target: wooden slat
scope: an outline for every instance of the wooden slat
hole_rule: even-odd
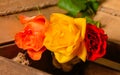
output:
[[[120,35],[120,28],[119,30],[120,26],[120,17],[114,16],[103,12],[99,11],[95,17],[94,19],[100,22],[101,22],[102,25],[106,27],[102,28],[104,29],[108,36],[110,40],[115,41],[116,41],[120,42],[120,37],[119,39]]]
[[[0,75],[52,75],[45,72],[38,70],[34,68],[30,67],[20,64],[16,63],[11,60],[0,56]]]
[[[92,62],[89,62],[87,67],[85,69],[84,75],[120,75],[120,72],[106,67],[104,66],[99,65]],[[106,64],[107,64],[107,63],[106,62]]]
[[[100,58],[96,60],[95,63],[102,65],[103,65],[110,68],[115,70],[120,71],[120,64],[116,62],[103,58]]]
[[[28,10],[37,9],[37,7],[41,7],[40,8],[52,5],[54,5],[59,1],[57,0],[0,0],[0,15],[5,15],[18,12],[24,11]]]
[[[105,7],[110,8],[116,10],[120,10],[120,0],[103,0],[102,6]]]

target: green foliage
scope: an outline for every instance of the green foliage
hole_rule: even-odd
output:
[[[97,0],[59,0],[58,5],[60,7],[68,11],[69,14],[75,17],[79,12],[81,13],[83,17],[88,16],[94,16],[98,8],[99,4]]]
[[[74,4],[73,4],[71,0],[59,0],[58,5],[59,7],[64,9],[68,11],[72,16],[74,16],[79,13],[79,8]]]

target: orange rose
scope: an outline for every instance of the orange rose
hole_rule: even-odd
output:
[[[25,25],[25,27],[23,31],[17,33],[15,37],[15,42],[19,48],[21,48],[25,50],[27,50],[28,55],[32,58],[31,59],[35,60],[39,60],[40,59],[42,54],[46,49],[43,45],[43,43],[45,36],[45,32],[49,23],[44,16],[40,15],[38,16],[30,17],[20,16],[20,19],[21,23]]]

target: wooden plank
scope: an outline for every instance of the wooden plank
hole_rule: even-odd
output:
[[[85,69],[84,75],[120,75],[120,72],[106,67],[104,66],[99,65],[92,62],[89,62]]]
[[[101,6],[103,7],[110,8],[116,10],[120,10],[120,0],[103,0],[103,2]]]
[[[102,22],[100,23],[106,27],[103,28],[108,35],[109,39],[110,40],[115,41],[119,43],[120,43],[120,37],[119,39],[120,35],[119,33],[120,31],[119,27],[120,29],[120,17],[111,15],[110,14],[99,11],[95,17],[93,18],[96,20],[100,22]]]
[[[0,56],[0,75],[51,75],[47,73],[36,69],[31,67],[26,66],[21,64],[16,63],[11,60]]]
[[[96,60],[95,63],[102,65],[103,65],[110,68],[115,70],[120,71],[120,64],[116,62],[103,58],[100,58]]]
[[[13,34],[14,36],[15,34],[15,33],[21,30],[22,30],[23,26],[24,25],[21,25],[19,21],[16,17],[18,15],[12,15],[8,16],[0,17],[0,44],[6,42],[12,41],[14,38]]]
[[[37,7],[41,7],[40,8],[52,5],[54,5],[59,1],[57,0],[0,0],[0,15],[5,15],[14,13],[28,10],[37,9]]]

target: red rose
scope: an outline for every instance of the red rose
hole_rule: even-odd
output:
[[[19,48],[21,48],[25,50],[27,50],[28,55],[34,60],[38,60],[40,59],[42,54],[46,49],[43,45],[43,43],[45,36],[45,32],[47,28],[48,24],[48,22],[44,16],[40,15],[38,16],[30,17],[20,16],[20,20],[23,25],[25,25],[25,27],[23,31],[19,32],[15,35],[15,42]]]
[[[87,57],[87,59],[93,61],[96,59],[105,55],[106,51],[107,44],[106,43],[107,39],[107,35],[103,33],[105,32],[100,28],[97,28],[95,25],[87,24],[86,32],[85,37],[85,42],[87,49],[87,54],[88,52]]]

